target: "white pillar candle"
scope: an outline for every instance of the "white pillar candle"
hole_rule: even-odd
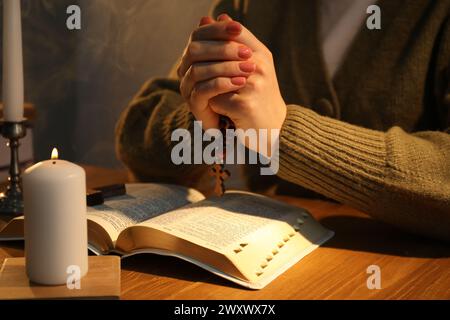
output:
[[[21,11],[20,0],[3,0],[3,82],[3,102],[4,106],[3,115],[5,121],[14,122],[18,122],[23,121],[24,111],[24,95],[23,72],[22,36],[21,19]]]
[[[58,160],[54,150],[51,160],[41,162],[27,169],[23,176],[25,223],[25,246],[26,268],[27,274],[30,280],[37,283],[47,285],[61,285],[67,283],[68,272],[72,273],[75,267],[80,273],[80,278],[84,276],[88,270],[86,199],[86,184],[85,171],[81,167],[66,161]]]

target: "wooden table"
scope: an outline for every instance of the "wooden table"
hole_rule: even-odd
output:
[[[450,299],[450,245],[404,233],[395,228],[376,221],[357,211],[346,206],[325,202],[283,197],[282,200],[308,209],[322,224],[336,232],[335,237],[323,246],[306,257],[264,289],[257,291],[246,290],[215,276],[191,264],[174,258],[151,255],[141,255],[125,259],[122,263],[122,299],[362,299]],[[88,178],[88,185],[92,187],[127,181],[125,172],[98,168],[86,167]],[[7,257],[16,257],[23,256],[23,243],[0,243],[0,263]],[[367,268],[372,265],[378,265],[381,270],[381,290],[369,290],[366,285],[368,276]]]

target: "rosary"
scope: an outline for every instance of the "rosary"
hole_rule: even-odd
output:
[[[212,166],[210,174],[212,176],[215,178],[215,186],[214,191],[217,196],[223,196],[226,190],[224,181],[229,178],[231,175],[229,171],[225,169],[226,149],[226,129],[235,129],[233,122],[229,118],[224,116],[219,116],[219,128],[222,134],[223,140],[223,150],[222,154],[217,154],[218,161]]]

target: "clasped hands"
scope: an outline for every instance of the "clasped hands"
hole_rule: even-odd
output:
[[[178,75],[181,80],[180,90],[192,113],[198,121],[202,121],[204,130],[217,128],[219,123],[219,115],[227,116],[233,121],[237,129],[269,129],[281,129],[286,117],[286,105],[281,95],[276,75],[273,58],[270,50],[255,37],[250,31],[224,13],[215,20],[209,17],[202,18],[199,27],[192,33],[177,70]]]

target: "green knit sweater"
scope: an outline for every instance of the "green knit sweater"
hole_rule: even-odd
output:
[[[346,59],[332,81],[327,74],[319,42],[317,1],[286,0],[282,1],[265,0],[245,1],[222,0],[215,6],[214,15],[226,12],[249,28],[273,53],[282,94],[288,104],[288,114],[282,129],[280,141],[280,169],[277,177],[262,177],[257,166],[246,166],[245,173],[250,189],[262,191],[276,185],[279,192],[305,196],[305,189],[357,208],[374,217],[416,233],[450,241],[450,0],[382,0],[378,1],[382,14],[382,30],[369,30],[363,27],[352,44]],[[179,183],[200,187],[208,169],[205,165],[176,166],[171,163],[171,132],[177,128],[193,128],[193,117],[179,93],[179,82],[174,79],[154,79],[146,83],[121,116],[117,128],[117,154],[138,180]]]

